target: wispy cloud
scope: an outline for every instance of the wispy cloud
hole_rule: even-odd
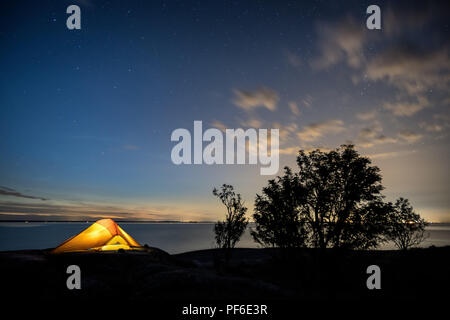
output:
[[[375,134],[371,133],[369,137],[365,137],[361,138],[361,136],[367,135],[369,134],[361,134],[363,132],[369,129],[364,129],[360,132],[360,135],[357,144],[361,147],[368,148],[375,147],[373,146],[389,143],[394,143],[398,142],[398,139],[392,137],[388,137],[382,134]]]
[[[293,138],[297,139],[297,133],[299,129],[297,124],[294,122],[293,122],[281,125],[280,123],[274,123],[272,124],[272,128],[278,128],[279,130],[280,144],[282,145],[286,144],[289,140]]]
[[[373,159],[388,159],[407,155],[414,152],[415,151],[394,151],[390,152],[384,152],[372,154],[368,154],[367,156]]]
[[[368,63],[366,71],[369,79],[376,80],[386,80],[394,86],[414,96],[430,89],[434,90],[438,89],[447,91],[450,78],[450,64],[449,51],[447,47],[437,48],[439,49],[428,48],[424,49],[409,43],[406,43],[393,46],[379,54]]]
[[[366,112],[358,113],[357,112],[356,117],[360,120],[361,120],[365,121],[375,119],[377,115],[377,111],[375,110],[374,110]]]
[[[419,127],[426,131],[430,133],[440,133],[446,131],[450,128],[450,115],[444,114],[434,114],[431,120],[427,121],[423,121],[419,122]]]
[[[261,128],[263,124],[263,122],[257,119],[253,119],[249,119],[240,122],[240,125],[245,128]]]
[[[300,148],[296,146],[292,147],[288,147],[280,148],[279,150],[279,154],[290,155],[295,155],[299,153]]]
[[[303,99],[302,100],[303,105],[309,108],[311,108],[313,103],[313,97],[311,95],[307,94],[305,98]]]
[[[146,221],[171,220],[180,220],[181,217],[189,217],[195,220],[210,220],[212,215],[204,212],[195,212],[195,208],[189,208],[185,204],[182,208],[175,206],[160,206],[130,207],[118,205],[109,205],[94,203],[67,204],[37,203],[32,204],[28,203],[0,201],[0,220],[56,220],[61,221],[74,220],[79,221],[92,220],[96,220],[104,218],[109,218],[121,220],[142,220]]]
[[[311,61],[311,65],[313,68],[320,69],[326,68],[343,61],[350,66],[354,68],[359,68],[365,59],[363,53],[363,47],[368,38],[366,28],[362,27],[360,22],[351,16],[347,16],[347,17],[335,23],[321,23],[318,28],[319,46],[319,56]]]
[[[292,101],[288,103],[288,105],[291,111],[295,116],[299,116],[300,114],[300,110],[296,102],[295,102]]]
[[[416,102],[409,102],[405,101],[395,102],[386,102],[383,106],[383,108],[390,111],[396,116],[411,116],[415,114],[425,108],[429,106],[429,102],[428,101],[425,97],[421,96],[419,96]]]
[[[394,151],[392,152],[388,152],[372,154],[366,155],[369,157],[373,159],[383,159],[392,158],[397,156],[401,153]]]
[[[434,123],[420,122],[419,124],[420,128],[424,129],[425,131],[432,132],[440,132],[444,130],[444,126],[440,125],[436,123]]]
[[[423,138],[423,135],[418,133],[413,132],[409,130],[404,130],[399,133],[399,137],[409,143],[413,143],[418,141]]]
[[[216,120],[215,120],[211,123],[211,127],[214,128],[216,128],[222,131],[223,132],[225,132],[227,127],[225,127],[227,126],[220,121]]]
[[[345,64],[355,71],[350,76],[355,86],[360,84],[361,80],[377,82],[382,82],[397,90],[395,97],[382,102],[383,109],[391,112],[396,117],[410,117],[435,104],[430,102],[427,96],[430,92],[438,92],[446,97],[450,94],[450,45],[444,32],[439,32],[432,44],[424,46],[410,38],[410,34],[412,30],[417,32],[430,25],[438,19],[444,21],[449,6],[435,3],[429,4],[421,4],[422,9],[396,6],[390,6],[386,8],[383,23],[383,35],[372,32],[368,32],[366,28],[362,28],[359,20],[351,16],[346,16],[338,21],[320,24],[317,30],[318,40],[318,56],[309,62],[314,69],[323,69],[339,63]],[[376,112],[357,113],[357,118],[364,121],[375,119]],[[383,41],[383,46],[375,46]]]
[[[237,106],[245,110],[250,110],[255,108],[262,107],[266,108],[272,111],[276,110],[278,101],[279,101],[279,96],[277,92],[269,88],[263,87],[253,91],[239,90],[234,90],[235,96],[233,103]]]
[[[22,198],[33,199],[45,201],[49,199],[46,198],[29,195],[27,195],[17,191],[14,189],[2,186],[0,186],[0,195],[17,197]]]
[[[302,130],[297,134],[299,139],[303,141],[315,141],[322,137],[326,134],[332,133],[334,134],[339,133],[345,130],[342,120],[328,120],[328,121],[316,123],[308,125]]]
[[[359,131],[356,141],[357,145],[364,148],[370,148],[376,146],[374,145],[379,145],[389,143],[397,143],[398,139],[386,136],[382,133],[383,129],[379,121],[375,121],[371,126],[363,128]]]

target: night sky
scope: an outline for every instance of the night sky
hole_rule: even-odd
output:
[[[172,131],[180,127],[193,131],[193,120],[202,120],[204,128],[280,128],[280,171],[285,164],[294,167],[297,150],[330,149],[351,141],[361,154],[369,156],[382,171],[385,197],[391,201],[401,196],[408,198],[418,213],[429,221],[450,222],[450,136],[450,67],[449,6],[443,2],[327,1],[75,1],[50,1],[1,1],[0,9],[0,220],[83,220],[105,217],[120,219],[215,221],[223,215],[223,209],[211,191],[214,186],[230,182],[242,195],[251,210],[256,195],[272,176],[260,176],[259,165],[173,165],[170,156],[174,143],[170,139]],[[381,7],[382,30],[366,29],[366,8],[373,3]],[[81,30],[68,30],[66,8],[73,3],[81,7]]]

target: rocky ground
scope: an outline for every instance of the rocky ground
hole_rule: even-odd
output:
[[[337,251],[329,250],[323,253],[313,249],[303,249],[283,253],[273,249],[235,249],[229,263],[225,264],[221,252],[213,249],[170,255],[156,248],[149,248],[143,252],[70,253],[53,255],[44,250],[0,252],[0,271],[3,293],[7,292],[8,299],[24,301],[35,300],[61,300],[90,301],[101,299],[119,299],[123,301],[302,301],[342,300],[447,299],[450,282],[450,247],[439,248],[415,249],[406,252],[394,251]],[[378,265],[381,269],[381,290],[368,290],[366,286],[368,265]],[[81,270],[81,290],[67,290],[66,283],[68,276],[66,270],[69,265],[78,265]]]

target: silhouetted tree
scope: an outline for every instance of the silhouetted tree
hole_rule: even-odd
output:
[[[340,232],[339,239],[340,241],[337,245],[335,241],[330,245],[338,248],[357,249],[368,249],[375,248],[381,243],[386,241],[385,235],[386,229],[386,222],[391,212],[391,207],[389,203],[385,203],[381,199],[377,199],[359,207],[354,209],[354,212],[350,215],[349,219],[338,232]]]
[[[256,228],[252,233],[253,237],[257,242],[265,245],[281,247],[299,247],[308,243],[315,247],[323,249],[328,247],[354,249],[365,249],[374,248],[385,239],[386,226],[392,207],[383,201],[380,169],[372,165],[369,159],[358,154],[352,145],[343,145],[335,150],[327,152],[316,150],[309,153],[300,150],[297,159],[299,172],[294,175],[289,168],[285,168],[285,175],[276,180],[270,180],[268,186],[263,189],[263,194],[256,197],[254,217]]]
[[[220,190],[213,188],[213,195],[217,196],[225,206],[227,211],[225,221],[219,221],[214,225],[215,238],[217,246],[225,250],[225,259],[228,260],[231,254],[231,250],[239,240],[246,228],[248,221],[245,216],[247,209],[244,205],[241,195],[234,192],[233,186],[225,184],[223,184]]]
[[[255,229],[250,232],[255,241],[264,246],[269,246],[283,248],[301,247],[305,245],[308,235],[307,227],[299,213],[300,206],[303,202],[305,192],[302,190],[297,176],[293,174],[290,168],[286,167],[284,176],[276,178],[278,180],[270,180],[268,186],[263,188],[262,195],[256,195],[255,206],[253,217],[255,221]]]
[[[310,224],[312,231],[312,245],[323,249],[327,247],[356,249],[366,249],[376,247],[383,238],[384,227],[389,213],[389,206],[384,204],[380,192],[383,188],[381,184],[381,177],[379,168],[371,165],[370,159],[361,156],[354,149],[353,145],[343,145],[335,150],[324,152],[317,150],[313,151],[308,154],[301,150],[297,159],[299,170],[298,177],[303,190],[307,190],[307,194],[304,202],[301,206],[301,215]]]
[[[388,226],[387,234],[387,238],[392,241],[399,249],[404,250],[418,245],[426,239],[425,228],[428,224],[420,215],[414,212],[413,208],[407,199],[399,198],[393,206],[393,208]]]

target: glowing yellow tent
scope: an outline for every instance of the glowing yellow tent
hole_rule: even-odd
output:
[[[140,244],[137,242],[121,228],[111,219],[103,219],[96,222],[80,233],[70,238],[51,251],[54,253],[92,250],[97,251],[106,251],[123,249],[128,250],[138,249],[141,248]]]

